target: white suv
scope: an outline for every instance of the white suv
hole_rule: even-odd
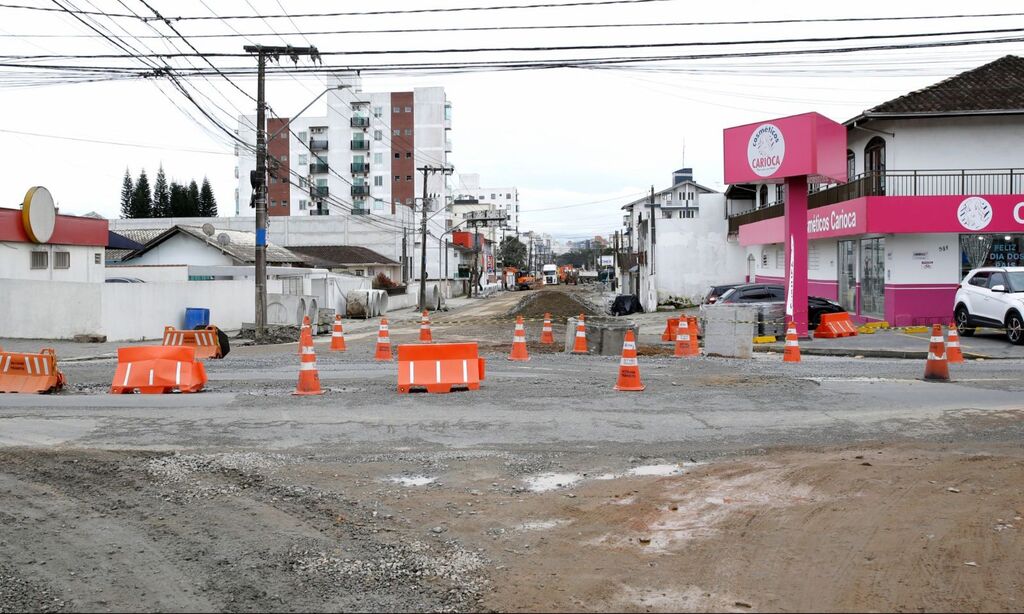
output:
[[[987,267],[972,270],[960,285],[955,297],[954,315],[959,334],[964,337],[973,335],[977,326],[1005,328],[1007,337],[1010,342],[1017,345],[1024,345],[1024,267]]]

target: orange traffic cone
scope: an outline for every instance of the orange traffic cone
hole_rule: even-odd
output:
[[[573,350],[572,353],[579,353],[586,354],[588,352],[584,314],[580,314],[577,325]]]
[[[422,312],[419,342],[428,343],[432,342],[432,335],[430,326],[430,322],[427,309]]]
[[[551,313],[545,313],[545,316],[540,339],[540,344],[554,344],[553,330],[551,320]]]
[[[955,323],[951,323],[949,327],[948,341],[946,345],[947,351],[947,362],[956,364],[963,363],[964,359],[960,345],[960,341],[957,327]]]
[[[620,391],[641,391],[645,389],[645,385],[641,382],[639,372],[635,339],[632,329],[627,329],[625,334],[622,355],[620,361],[619,373],[617,382],[614,389]]]
[[[333,326],[332,337],[330,348],[331,351],[346,351],[346,345],[342,325],[341,316],[336,314],[335,322]]]
[[[303,322],[300,329],[300,335],[299,344],[297,352],[300,356],[302,353],[303,343],[313,344],[311,330],[311,321],[308,315],[303,317]]]
[[[392,354],[389,336],[388,322],[386,318],[381,318],[376,348],[375,360],[380,361],[392,361]]]
[[[941,324],[934,324],[930,341],[929,352],[924,375],[924,380],[949,381],[950,377],[946,353],[945,342],[943,336]]]
[[[311,335],[308,334],[300,338],[300,369],[297,387],[292,395],[321,395],[325,393],[321,388],[318,373],[315,352]],[[308,317],[305,317],[306,323],[308,323]],[[308,330],[304,325],[304,330]]]
[[[674,354],[675,357],[690,357],[699,355],[699,348],[696,343],[693,335],[690,334],[689,318],[681,316],[678,321],[678,325],[676,329],[675,349]]]
[[[512,347],[508,360],[517,361],[528,361],[529,359],[526,342],[526,337],[523,320],[522,316],[517,316]]]
[[[788,325],[785,339],[784,362],[801,362],[801,357],[795,323],[791,320]]]

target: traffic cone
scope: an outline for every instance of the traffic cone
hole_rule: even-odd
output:
[[[515,361],[528,361],[529,359],[526,342],[526,337],[523,320],[522,316],[517,316],[517,320],[515,325],[514,336],[512,347],[508,360]]]
[[[951,323],[948,330],[949,330],[948,341],[946,345],[947,351],[947,362],[956,364],[963,363],[964,359],[960,345],[960,341],[957,327],[955,323]]]
[[[336,314],[335,322],[333,326],[332,337],[330,348],[331,351],[346,351],[346,345],[342,325],[341,316]]]
[[[784,362],[801,362],[801,357],[795,323],[791,320],[788,325],[785,341],[784,358]]]
[[[924,375],[924,380],[946,381],[950,380],[945,344],[942,331],[942,326],[936,323],[933,327],[930,343],[929,352]]]
[[[622,355],[620,361],[619,373],[617,382],[614,389],[620,391],[641,391],[645,389],[645,385],[641,382],[638,365],[635,338],[632,329],[627,329],[625,334]]]
[[[375,360],[380,361],[392,361],[392,354],[389,336],[388,322],[386,318],[381,318],[376,348]]]
[[[311,321],[308,315],[303,317],[303,322],[300,329],[300,335],[299,344],[297,352],[300,356],[302,353],[303,344],[306,343],[312,345]]]
[[[574,345],[572,353],[578,353],[586,354],[588,352],[584,314],[580,314],[576,329]]]
[[[422,312],[420,331],[419,341],[422,343],[428,343],[432,342],[432,335],[430,327],[430,322],[427,309]]]
[[[551,320],[551,313],[545,313],[545,316],[540,339],[540,344],[554,344],[553,330]]]
[[[694,342],[690,333],[689,318],[681,316],[678,321],[678,325],[676,329],[675,349],[674,354],[675,357],[690,357],[699,355],[699,349]]]
[[[300,369],[297,387],[293,394],[302,396],[307,395],[321,395],[325,393],[321,388],[318,373],[315,352],[311,334],[306,334],[300,338]],[[305,325],[310,319],[306,316],[304,326],[304,330],[309,330]]]

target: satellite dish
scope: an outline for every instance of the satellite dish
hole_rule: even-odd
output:
[[[41,186],[37,186],[29,189],[23,202],[22,213],[22,222],[26,233],[31,240],[36,243],[45,243],[49,241],[54,231],[57,213],[52,196],[46,188]]]
[[[230,236],[225,233],[222,233],[217,236],[217,242],[222,246],[228,246],[231,242]]]
[[[202,230],[207,237],[211,237],[215,234],[215,229],[212,224],[208,223],[204,223],[202,226]]]

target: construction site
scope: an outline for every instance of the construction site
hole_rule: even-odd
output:
[[[197,332],[186,342],[165,335],[164,349],[203,353],[203,372],[197,394],[118,394],[160,385],[160,375],[126,373],[124,351],[146,344],[55,344],[65,386],[50,395],[0,395],[0,515],[0,611],[495,611],[1018,610],[1024,595],[1021,525],[1024,511],[1020,357],[979,359],[965,342],[966,361],[948,366],[951,381],[926,381],[924,359],[809,354],[789,362],[778,345],[744,360],[678,352],[678,338],[663,342],[667,318],[687,314],[659,312],[612,318],[598,286],[560,286],[463,301],[427,316],[408,309],[377,319],[339,321],[335,331],[271,345],[252,345],[233,337],[229,354],[218,360]],[[590,330],[625,320],[632,323],[615,352],[596,352]],[[447,360],[456,360],[453,393],[426,392],[449,371]],[[2,340],[6,352],[38,352],[33,340]],[[588,351],[573,353],[581,313]],[[193,385],[182,371],[175,392]],[[476,343],[470,355],[451,350]]]

